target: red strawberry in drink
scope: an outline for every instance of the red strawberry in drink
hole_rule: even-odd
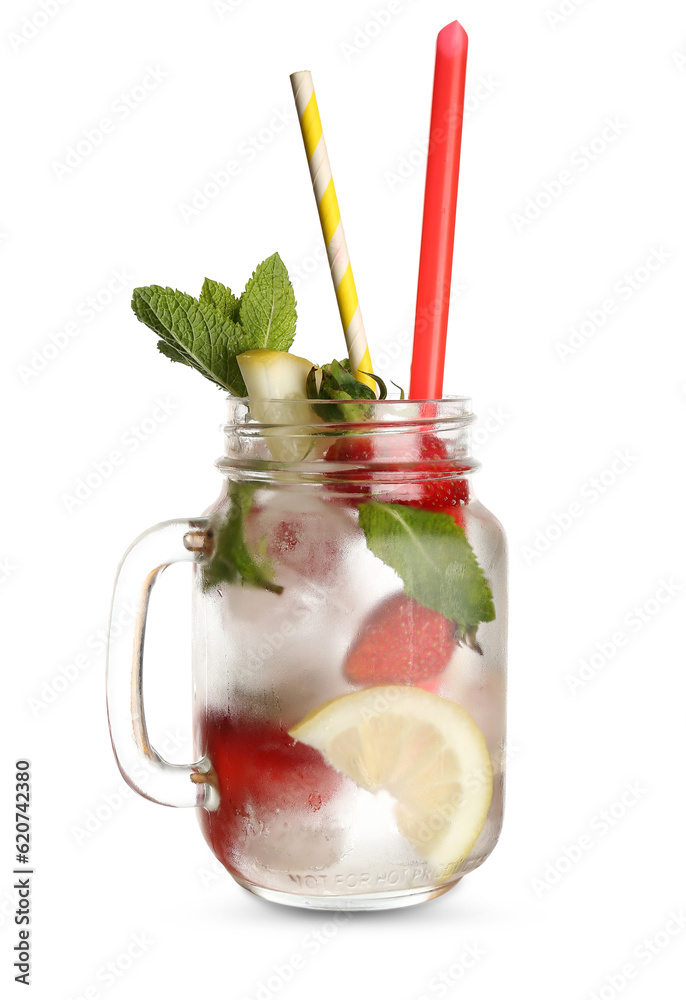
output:
[[[251,719],[231,719],[225,716],[210,716],[203,725],[207,752],[213,766],[221,803],[216,811],[201,815],[201,824],[210,845],[227,866],[240,870],[244,865],[244,857],[257,858],[264,863],[283,854],[282,861],[299,848],[299,840],[316,839],[317,828],[327,824],[327,810],[346,778],[328,765],[317,750],[292,738],[277,722]],[[312,856],[306,864],[315,867],[316,846],[309,845]]]
[[[217,773],[223,810],[236,816],[242,815],[249,804],[259,811],[279,809],[316,813],[331,797],[340,783],[341,775],[328,765],[318,751],[293,739],[285,728],[272,721],[252,720],[238,721],[223,718],[207,721],[207,752]]]
[[[426,510],[438,510],[448,513],[450,508],[457,507],[467,502],[469,498],[469,480],[456,478],[459,473],[466,471],[465,465],[449,461],[445,444],[436,435],[426,434],[421,436],[418,460],[412,471],[420,472],[428,478],[427,482],[411,484],[406,487],[400,486],[392,488],[391,502],[416,506]]]
[[[407,435],[370,436],[350,434],[339,438],[330,446],[325,455],[327,461],[345,463],[346,469],[331,474],[331,478],[341,480],[341,485],[336,487],[341,493],[352,494],[358,498],[371,495],[381,501],[412,505],[423,509],[448,511],[467,502],[469,498],[469,487],[467,478],[455,478],[468,467],[449,460],[445,444],[435,435],[427,433],[411,437]],[[402,482],[402,474],[426,477],[426,481]]]
[[[362,498],[369,495],[372,491],[369,483],[373,475],[371,469],[364,466],[374,457],[373,440],[369,435],[351,434],[339,436],[326,451],[324,457],[329,462],[342,464],[342,468],[328,473],[331,484],[329,488],[337,493],[336,503],[355,508]]]
[[[284,570],[293,572],[312,580],[327,581],[337,574],[345,540],[355,532],[354,520],[348,512],[323,503],[315,497],[275,495],[261,506],[255,506],[247,513],[245,521],[245,537],[251,551],[265,555],[273,567],[277,580],[285,585]]]
[[[347,655],[343,672],[351,683],[366,685],[394,683],[419,685],[434,678],[445,670],[456,647],[455,624],[436,612],[425,607],[402,592],[390,596],[374,608],[361,628],[360,633]]]

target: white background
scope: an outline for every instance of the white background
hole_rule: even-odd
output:
[[[3,647],[0,879],[0,959],[11,996],[24,988],[12,983],[13,761],[28,755],[34,775],[33,997],[120,997],[348,997],[524,996],[531,998],[681,997],[686,930],[668,916],[686,905],[683,856],[684,572],[683,454],[686,377],[683,317],[686,12],[678,0],[403,1],[391,16],[386,1],[212,0],[63,0],[49,19],[36,0],[5,0],[0,18],[3,153],[0,261],[3,277],[1,630]],[[130,541],[150,523],[202,511],[217,495],[222,397],[208,382],[162,358],[128,308],[132,286],[159,282],[197,293],[205,274],[241,289],[256,263],[277,249],[298,280],[299,330],[295,351],[322,363],[343,350],[327,265],[313,265],[321,237],[287,76],[296,69],[312,69],[376,369],[407,385],[423,189],[420,143],[427,135],[436,32],[457,15],[470,35],[470,49],[446,390],[471,395],[481,416],[479,493],[506,525],[511,543],[510,773],[506,822],[500,845],[485,866],[440,900],[406,911],[354,916],[334,929],[326,915],[270,907],[217,874],[191,812],[162,809],[126,793],[107,740],[101,643],[117,561]],[[183,566],[161,585],[151,628],[151,672],[171,697],[152,717],[157,741],[181,734],[175,760],[188,757],[186,582]],[[187,222],[180,209],[233,158],[239,174]],[[68,149],[108,116],[115,127],[79,164],[63,170]],[[124,455],[121,464],[75,504],[69,498],[113,449]],[[303,954],[306,965],[285,984],[273,971]],[[151,943],[131,964],[125,957],[136,933]],[[143,86],[146,98],[125,114],[120,98]],[[129,967],[111,985],[103,969],[112,961]],[[90,322],[84,301],[99,294],[102,305]],[[470,969],[461,964],[468,944],[480,956]],[[125,272],[113,296],[105,292],[114,271]],[[246,143],[259,133],[262,148],[249,158]],[[135,450],[129,428],[148,428]],[[650,962],[641,941],[658,941]],[[592,656],[583,684],[572,681]]]

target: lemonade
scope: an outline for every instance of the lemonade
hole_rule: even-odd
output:
[[[419,447],[411,418],[417,405],[405,402],[375,403],[363,434],[313,418],[307,427],[319,457],[276,466],[269,441],[249,417],[243,425],[235,403],[226,429],[227,454],[219,465],[230,481],[239,460],[242,476],[255,477],[243,526],[246,542],[273,589],[214,580],[209,563],[196,569],[195,606],[196,752],[212,764],[203,778],[218,792],[218,808],[198,810],[204,836],[217,857],[243,886],[270,898],[308,906],[366,908],[424,899],[444,891],[483,861],[496,842],[501,822],[504,745],[504,611],[503,541],[497,521],[476,501],[469,483],[474,465],[465,450],[469,411],[465,400],[441,402]],[[406,593],[406,586],[435,605],[469,609],[481,602],[485,621],[464,626]],[[215,543],[237,500],[230,485],[210,513]],[[363,529],[366,509],[393,514],[404,533],[392,538],[384,523]],[[285,424],[285,442],[300,438],[303,428]],[[463,597],[454,595],[460,583],[450,568],[457,552]],[[426,528],[436,519],[442,531],[434,536]],[[426,582],[427,566],[436,579]]]

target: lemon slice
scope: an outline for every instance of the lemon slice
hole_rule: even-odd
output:
[[[399,830],[421,856],[440,867],[450,866],[452,871],[469,853],[485,823],[492,796],[493,784],[492,763],[483,735],[468,712],[455,703],[424,690],[402,685],[371,687],[336,698],[312,712],[289,732],[292,737],[319,750],[327,762],[370,793],[385,789],[396,799],[395,813]]]

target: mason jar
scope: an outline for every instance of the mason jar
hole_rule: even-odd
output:
[[[505,764],[506,544],[500,523],[475,497],[472,481],[479,464],[470,456],[469,429],[474,418],[468,398],[450,397],[433,401],[228,401],[220,496],[201,517],[166,522],[149,529],[128,549],[117,576],[112,621],[128,601],[140,609],[128,633],[109,647],[108,710],[114,751],[124,778],[140,794],[163,805],[196,807],[203,838],[240,886],[273,901],[310,908],[358,910],[403,906],[440,896],[488,857],[501,829]],[[193,762],[184,766],[167,763],[149,742],[143,702],[143,651],[148,600],[159,573],[176,560],[193,563],[192,638]]]

